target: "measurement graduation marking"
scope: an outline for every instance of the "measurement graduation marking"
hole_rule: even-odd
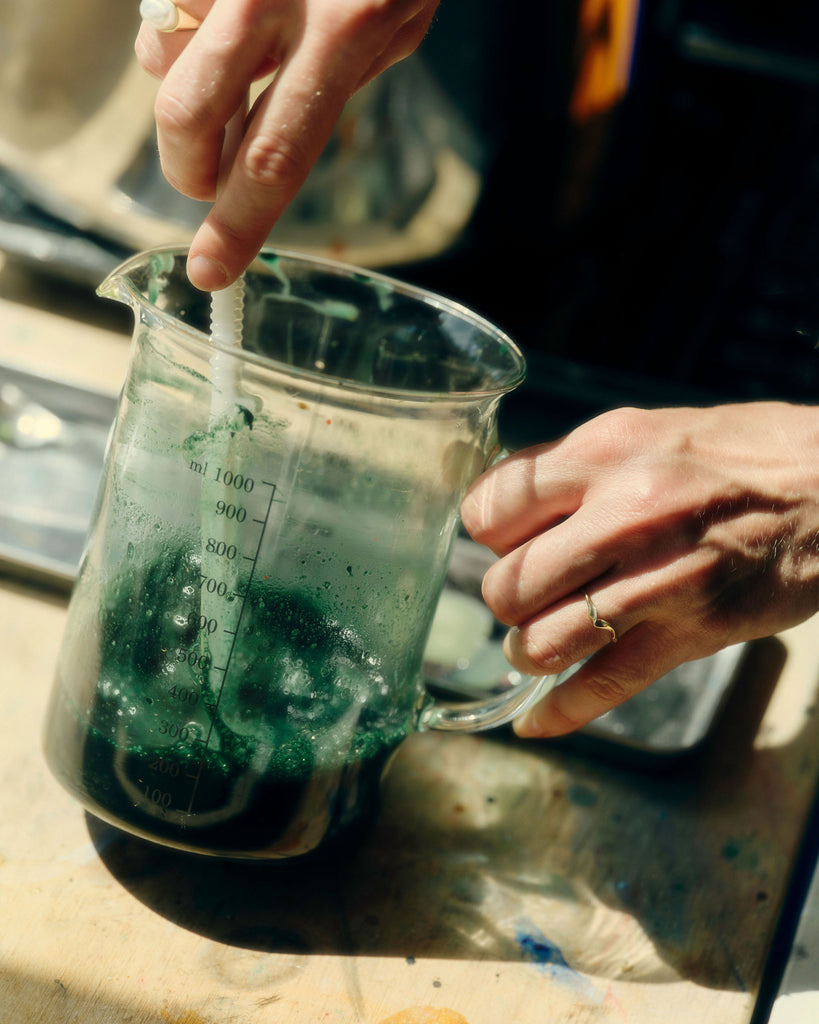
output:
[[[232,637],[225,666],[222,670],[222,679],[217,695],[210,726],[199,762],[191,795],[187,810],[188,815],[192,812],[214,727],[214,721],[217,715],[233,654],[245,609],[248,594],[251,588],[262,543],[274,500],[282,501],[284,499],[276,499],[276,485],[267,481],[262,481],[263,485],[271,487],[271,492],[264,517],[260,522],[261,528],[254,555],[250,560],[252,565],[239,610],[235,630],[222,630]]]

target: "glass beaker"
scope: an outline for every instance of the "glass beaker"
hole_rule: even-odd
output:
[[[132,258],[104,281],[99,294],[127,302],[136,314],[134,340],[91,528],[70,605],[46,726],[45,751],[54,774],[92,813],[137,835],[182,849],[233,857],[282,858],[303,855],[349,833],[375,807],[380,776],[389,755],[409,732],[426,728],[477,729],[507,721],[540,694],[545,681],[532,679],[509,693],[466,708],[435,703],[425,691],[422,662],[465,489],[495,453],[498,402],[525,374],[522,354],[502,332],[458,305],[384,277],[328,262],[266,250],[246,274],[241,347],[217,344],[209,335],[210,298],[188,284],[184,250],[161,249]]]

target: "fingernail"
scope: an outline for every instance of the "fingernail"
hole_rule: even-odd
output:
[[[228,280],[228,274],[226,268],[218,261],[210,257],[202,255],[195,255],[189,258],[187,265],[187,271],[189,279],[194,286],[203,291],[214,291],[226,287]]]

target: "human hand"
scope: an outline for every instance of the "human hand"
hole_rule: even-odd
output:
[[[507,657],[518,670],[531,675],[557,674],[588,657],[587,663],[514,724],[519,736],[555,736],[574,730],[633,695],[681,663],[703,657],[735,642],[766,636],[804,620],[819,609],[819,409],[770,402],[719,406],[710,409],[616,410],[593,419],[560,440],[522,451],[497,464],[475,483],[463,501],[462,520],[473,538],[501,556],[485,575],[483,591],[488,607],[511,629],[504,644]],[[590,595],[600,616],[616,629],[616,644],[607,630],[593,628],[584,594]]]
[[[177,190],[196,199],[216,201],[189,247],[188,272],[192,283],[203,290],[218,290],[233,282],[257,254],[278,218],[296,193],[321,152],[350,96],[388,67],[410,54],[421,43],[439,0],[184,0],[182,7],[203,22],[195,32],[162,33],[143,23],[135,44],[137,58],[146,71],[163,80],[157,96],[155,111],[160,158],[165,176]],[[276,74],[258,98],[245,123],[242,140],[229,174],[221,184],[220,163],[226,126],[244,104],[250,85],[276,69]]]

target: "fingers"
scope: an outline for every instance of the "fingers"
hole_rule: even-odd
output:
[[[620,410],[593,419],[560,441],[512,457],[485,474],[464,501],[464,520],[473,536],[503,555],[485,576],[484,597],[496,616],[513,627],[504,646],[511,664],[527,675],[559,674],[588,658],[581,668],[515,727],[520,735],[557,735],[585,724],[685,661],[705,657],[730,644],[772,634],[816,612],[819,591],[818,522],[819,474],[801,453],[815,451],[819,434],[819,413],[800,407],[757,403],[708,409]],[[617,645],[593,626],[583,594],[593,597],[597,617],[616,629]]]
[[[655,418],[644,410],[618,409],[600,415],[580,426],[561,439],[521,451],[496,464],[476,482],[466,495],[462,507],[463,524],[475,540],[501,555],[575,513],[581,505],[592,499],[609,508],[613,522],[627,503],[632,514],[641,510],[653,518],[662,510],[666,481],[654,466],[649,476],[639,468],[656,446],[652,434],[656,433]],[[625,472],[629,473],[627,490],[622,487]]]
[[[421,39],[435,5],[428,5],[402,22],[404,8],[414,11],[414,6],[396,2],[388,18],[374,19],[375,4],[355,18],[347,6],[345,16],[314,31],[308,19],[295,48],[286,42],[277,76],[261,97],[246,126],[245,137],[226,184],[191,245],[187,272],[193,284],[205,290],[219,289],[235,280],[259,251],[279,217],[296,194],[330,138],[346,102],[363,81],[412,50]]]
[[[512,665],[523,674],[534,676],[559,674],[612,644],[620,651],[625,638],[636,628],[651,623],[658,628],[681,621],[696,625],[700,614],[699,608],[691,607],[684,618],[679,605],[686,605],[685,587],[663,587],[662,610],[657,607],[654,594],[662,569],[609,581],[597,580],[579,589],[562,600],[539,610],[532,618],[509,631],[504,641],[504,653]]]
[[[548,529],[577,510],[583,499],[588,484],[581,468],[573,462],[558,461],[566,446],[559,441],[532,447],[508,457],[491,468],[469,489],[462,503],[461,516],[463,524],[474,540],[500,555],[510,551],[539,532]]]
[[[596,538],[600,535],[594,523],[599,516],[599,510],[581,507],[574,515],[516,548],[493,564],[486,572],[483,583],[483,597],[497,619],[506,625],[518,626],[539,612],[609,572],[621,559],[626,543],[613,532],[607,545],[601,546]]]
[[[299,54],[298,58],[286,63],[257,105],[246,126],[244,139],[224,187],[191,244],[188,271],[194,286],[207,290],[224,287],[238,277],[263,245],[272,227],[298,190],[329,139],[335,124],[352,89],[352,83],[341,73],[334,84],[317,90],[304,68],[310,64],[309,55]]]
[[[239,276],[255,256],[322,151],[347,100],[358,87],[416,48],[432,19],[438,0],[261,0],[207,0],[188,0],[185,6],[203,22],[197,31],[166,36],[142,26],[136,46],[139,59],[148,72],[164,79],[156,103],[157,136],[163,172],[172,185],[189,197],[217,202],[192,242],[188,270],[192,283],[206,291],[224,287]],[[279,69],[245,124],[244,137],[226,183],[218,175],[226,125],[242,105],[252,82],[275,68]]]
[[[195,199],[212,200],[216,194],[225,127],[235,113],[244,106],[249,88],[259,72],[278,56],[254,13],[254,4],[247,2],[230,4],[216,0],[206,19],[184,47],[170,66],[157,96],[155,110],[158,143],[163,172],[170,183],[179,191]]]
[[[355,87],[356,91],[360,89],[394,64],[408,56],[415,51],[423,39],[428,29],[439,0],[434,0],[430,3],[426,2],[418,13],[412,16],[402,25],[391,39],[388,46],[383,49],[358,80]]]
[[[692,656],[693,652],[687,644],[669,634],[667,630],[650,623],[643,623],[633,628],[614,645],[607,646],[584,664],[565,681],[556,686],[545,698],[513,723],[514,732],[522,738],[546,738],[567,734],[574,731],[627,700]]]
[[[547,613],[509,631],[504,641],[504,653],[510,663],[522,674],[534,676],[559,674],[606,647],[614,640],[618,643],[640,618],[639,611],[630,616],[618,610],[616,614],[607,607],[605,620],[616,632],[602,627],[595,627],[589,614],[585,593],[578,592],[549,609]]]
[[[195,33],[190,31],[174,32],[166,32],[160,31],[147,22],[143,21],[138,32],[134,45],[135,53],[140,64],[149,74],[158,79],[163,79],[174,62],[194,37]],[[202,23],[211,6],[213,0],[185,0],[184,9]]]

